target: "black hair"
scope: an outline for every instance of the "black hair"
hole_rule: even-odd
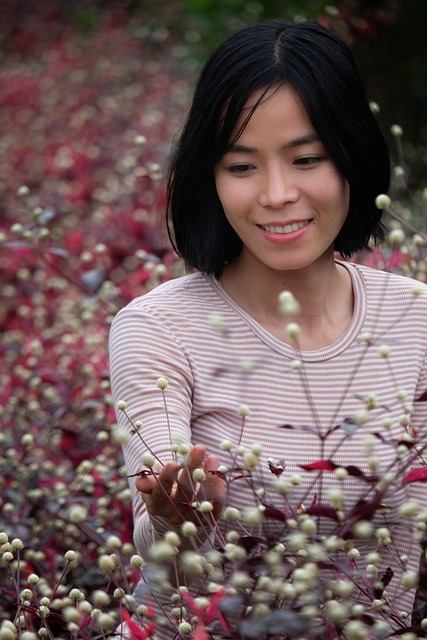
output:
[[[390,177],[390,161],[386,143],[370,106],[351,51],[339,37],[317,23],[269,20],[243,28],[226,39],[209,58],[198,80],[188,118],[172,155],[169,172],[167,202],[167,218],[169,234],[174,247],[189,268],[220,277],[225,264],[236,258],[241,252],[242,242],[226,218],[216,191],[213,167],[225,154],[242,110],[254,92],[288,84],[299,94],[314,128],[339,171],[348,181],[350,189],[349,209],[345,222],[334,243],[334,249],[346,258],[363,249],[368,249],[370,243],[383,239],[381,213],[375,205],[376,195],[388,192]]]

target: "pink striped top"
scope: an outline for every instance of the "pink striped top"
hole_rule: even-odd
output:
[[[281,461],[285,469],[282,477],[300,476],[301,480],[286,498],[290,506],[310,505],[316,494],[318,502],[327,503],[330,489],[341,487],[345,490],[344,511],[348,511],[357,500],[367,496],[367,484],[353,477],[343,484],[331,473],[319,474],[302,470],[299,465],[331,458],[337,465],[356,465],[367,474],[374,467],[379,475],[396,470],[396,448],[388,443],[404,436],[409,406],[414,405],[410,426],[425,431],[427,416],[427,402],[414,402],[427,388],[427,287],[413,280],[350,263],[342,263],[351,274],[355,303],[352,321],[339,339],[331,345],[316,351],[300,352],[272,335],[238,307],[216,279],[197,273],[171,280],[133,301],[118,313],[112,325],[110,340],[111,376],[114,401],[124,400],[132,420],[142,420],[141,435],[163,461],[171,458],[170,439],[162,393],[155,384],[159,377],[167,378],[169,384],[164,393],[171,432],[183,441],[204,444],[208,452],[219,454],[223,465],[231,465],[231,453],[220,450],[220,443],[226,439],[249,449],[254,442],[263,447],[256,485],[264,487],[264,502],[280,507],[285,499],[277,492],[267,460]],[[393,532],[393,549],[385,553],[384,564],[397,570],[388,590],[390,606],[411,607],[411,595],[402,597],[396,552],[410,555],[408,567],[417,568],[419,554],[404,520],[396,512],[408,496],[408,490],[395,487],[388,498],[387,524]],[[133,496],[136,547],[144,557],[150,545],[171,528],[164,518],[149,518],[131,480]],[[245,482],[235,482],[230,492],[229,503],[241,509],[259,504],[259,499]],[[145,448],[139,439],[133,435],[123,447],[128,475],[138,472]],[[346,418],[355,418],[362,425],[351,434],[341,426]],[[424,485],[413,484],[410,490],[427,505]],[[237,412],[242,404],[250,408],[241,436],[242,417]],[[125,430],[131,428],[120,410],[116,417]],[[391,352],[385,358],[385,346]],[[405,457],[399,463],[404,470]],[[370,434],[381,433],[382,439]]]

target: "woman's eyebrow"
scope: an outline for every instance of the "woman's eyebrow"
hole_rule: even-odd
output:
[[[282,148],[286,149],[301,146],[315,142],[319,142],[319,138],[317,134],[310,134],[308,135],[302,136],[294,139],[284,144]],[[250,147],[237,143],[229,146],[226,153],[255,153],[259,150],[253,147]]]

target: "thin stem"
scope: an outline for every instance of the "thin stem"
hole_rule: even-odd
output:
[[[126,409],[121,409],[121,410],[134,430],[134,432],[138,437],[149,452],[157,461],[162,466],[164,466],[163,462],[160,459],[156,454],[152,448],[148,445],[141,434],[139,429],[137,428],[129,415],[126,411]]]

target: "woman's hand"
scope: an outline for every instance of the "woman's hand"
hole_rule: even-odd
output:
[[[223,480],[218,475],[210,473],[218,469],[219,461],[217,457],[213,455],[206,456],[206,451],[203,445],[194,445],[188,454],[185,465],[181,467],[175,462],[170,461],[161,466],[157,464],[153,466],[152,472],[138,477],[136,487],[141,493],[148,512],[152,515],[164,516],[173,524],[180,524],[185,521],[192,521],[198,525],[205,515],[191,508],[191,504],[195,501],[210,501],[213,507],[211,514],[216,521],[222,513],[225,492]],[[193,478],[193,473],[195,469],[203,469],[207,478],[198,484]]]

